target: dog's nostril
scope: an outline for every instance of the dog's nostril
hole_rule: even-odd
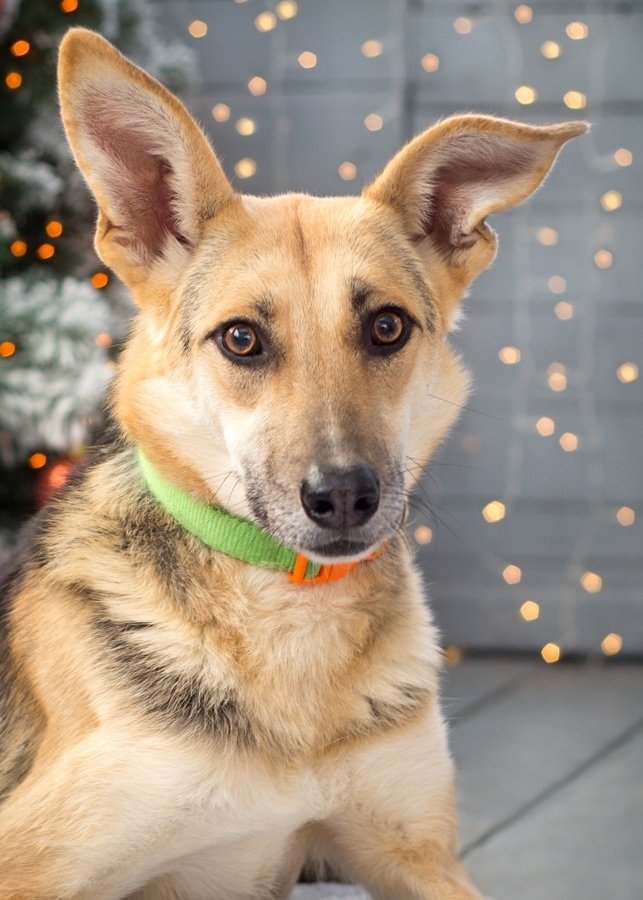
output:
[[[312,502],[311,507],[314,511],[316,515],[323,516],[327,515],[332,513],[334,509],[333,505],[330,501],[322,500],[318,500]]]
[[[379,482],[375,473],[368,465],[358,465],[347,469],[332,468],[316,469],[303,482],[301,488],[301,501],[307,516],[321,527],[339,529],[363,525],[373,516],[379,506]]]

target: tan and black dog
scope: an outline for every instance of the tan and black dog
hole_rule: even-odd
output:
[[[470,281],[493,260],[497,242],[484,217],[520,203],[541,184],[563,143],[587,130],[581,122],[535,128],[482,115],[448,118],[409,142],[359,198],[242,197],[233,190],[206,139],[180,102],[93,32],[73,29],[61,45],[60,88],[63,118],[76,159],[98,202],[97,251],[130,288],[141,311],[115,377],[112,406],[120,435],[33,524],[5,584],[0,635],[0,899],[274,900],[287,897],[304,863],[325,864],[387,900],[471,900],[481,896],[457,862],[452,767],[436,695],[441,652],[401,525],[416,460],[427,460],[452,423],[467,391],[467,376],[446,340]]]

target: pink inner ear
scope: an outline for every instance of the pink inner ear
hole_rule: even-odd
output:
[[[479,135],[460,135],[448,140],[438,153],[444,158],[430,173],[430,181],[424,192],[424,203],[421,215],[421,224],[424,234],[430,236],[439,249],[447,251],[472,245],[475,241],[464,226],[480,208],[480,218],[484,217],[484,210],[512,179],[517,179],[533,168],[537,159],[537,148],[527,143],[506,137]]]
[[[112,103],[92,102],[85,106],[86,119],[92,122],[90,139],[99,150],[100,156],[97,174],[102,182],[109,204],[109,209],[104,211],[110,218],[111,228],[120,232],[113,238],[123,246],[130,246],[147,258],[153,258],[161,253],[168,234],[183,244],[189,243],[179,225],[177,210],[178,198],[174,183],[174,171],[169,161],[160,154],[153,144],[153,137],[120,116]]]

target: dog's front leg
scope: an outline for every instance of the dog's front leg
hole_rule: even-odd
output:
[[[0,806],[0,899],[10,900],[114,900],[129,893],[147,880],[147,869],[163,851],[164,836],[173,806],[180,808],[174,787],[177,777],[189,786],[191,776],[178,755],[166,755],[157,742],[133,738],[129,746],[114,743],[107,734],[98,731],[63,751],[40,757],[26,778]]]
[[[479,900],[482,896],[458,861],[453,786],[453,766],[448,752],[444,725],[437,707],[433,707],[420,722],[405,726],[381,738],[378,743],[355,752],[347,761],[348,803],[327,821],[330,855],[351,878],[362,883],[376,900]]]

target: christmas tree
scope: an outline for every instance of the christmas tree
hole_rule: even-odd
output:
[[[127,298],[96,255],[92,247],[95,213],[93,202],[72,159],[60,124],[56,95],[57,47],[68,27],[79,24],[97,30],[174,91],[182,91],[192,70],[192,52],[182,45],[166,41],[145,0],[0,0],[0,57],[4,69],[0,77],[0,401],[0,550],[15,531],[15,522],[31,512],[44,479],[54,485],[61,477],[61,461],[79,454],[101,422],[101,403],[129,311]]]

